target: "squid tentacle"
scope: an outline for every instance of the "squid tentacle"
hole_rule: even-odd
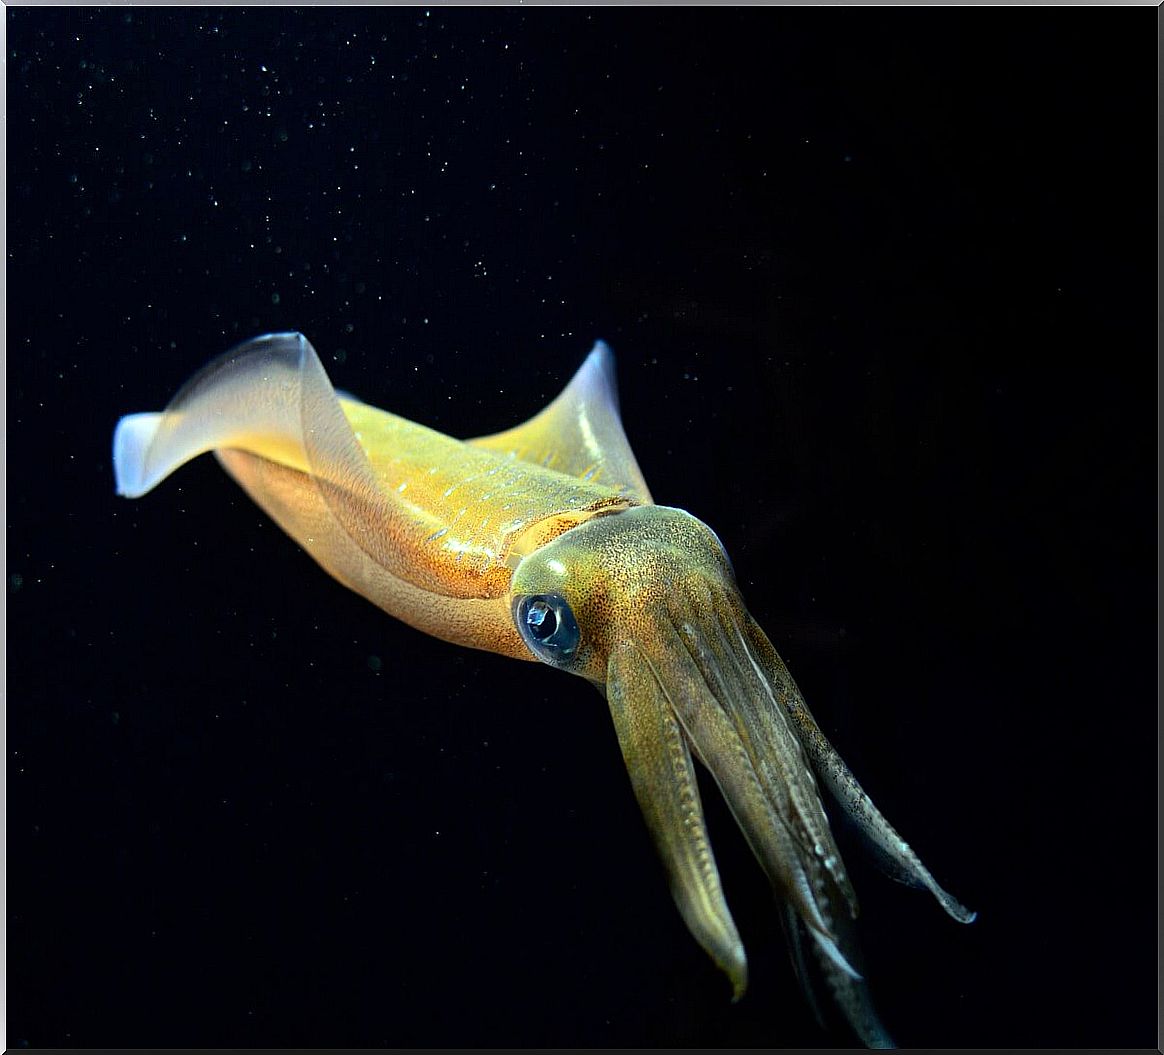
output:
[[[790,906],[785,905],[781,919],[788,939],[795,972],[819,1025],[825,1029],[825,1016],[816,989],[823,983],[831,994],[831,1006],[838,1008],[862,1043],[870,1048],[892,1048],[897,1046],[881,1021],[875,1009],[869,987],[864,979],[855,979],[836,969],[814,944],[815,963],[809,960],[804,935],[804,923]],[[843,918],[837,922],[842,929],[841,939],[847,950],[855,951],[855,940],[846,930],[851,923]]]
[[[632,641],[611,652],[608,671],[607,700],[634,790],[660,856],[666,865],[673,896],[691,933],[732,982],[734,1002],[742,996],[747,987],[747,966],[744,948],[725,900],[718,870],[708,837],[692,758],[685,738],[659,682]]]
[[[853,918],[857,913],[857,901],[828,822],[813,773],[797,732],[776,702],[770,684],[743,639],[736,614],[725,591],[717,596],[705,584],[698,601],[723,615],[710,621],[714,631],[710,642],[691,623],[682,624],[689,650],[714,682],[713,694],[729,708],[755,769],[774,808],[780,816],[786,817],[801,847],[823,916],[826,912],[827,900],[824,890],[828,883],[839,892]],[[723,670],[733,670],[738,684],[730,687],[723,678]]]
[[[857,897],[846,872],[825,811],[813,772],[796,730],[788,724],[775,698],[771,684],[748,647],[735,612],[731,612],[729,635],[720,621],[713,621],[722,656],[730,657],[749,689],[734,701],[738,713],[747,724],[754,742],[762,751],[758,758],[759,767],[767,776],[774,766],[778,769],[778,781],[768,781],[775,788],[786,788],[802,844],[823,868],[846,903],[851,917],[856,918],[858,911]]]
[[[660,625],[671,628],[690,661],[674,695],[678,716],[702,762],[711,770],[773,884],[786,893],[783,922],[790,941],[794,967],[811,1004],[820,1010],[813,989],[822,983],[855,1033],[868,1047],[885,1048],[895,1045],[876,1013],[868,985],[860,973],[857,946],[850,922],[856,915],[856,900],[842,862],[799,731],[777,699],[776,690],[746,638],[745,629],[728,596],[705,588],[692,599],[701,610],[718,612],[718,618],[701,620],[698,628],[676,612],[667,612]],[[755,827],[757,814],[740,808],[741,798],[747,803],[748,780],[741,796],[739,776],[748,773],[768,808],[768,824]],[[695,700],[694,713],[686,717],[681,706]],[[735,743],[739,755],[722,750],[723,742]],[[667,655],[677,655],[671,642]]]
[[[978,914],[964,906],[940,886],[915,852],[877,808],[838,753],[821,731],[785,665],[761,628],[748,617],[748,637],[759,653],[766,668],[774,672],[780,700],[799,731],[801,740],[820,778],[838,804],[862,834],[891,865],[894,876],[907,885],[929,890],[947,913],[957,921],[969,924]]]
[[[667,615],[659,623],[664,655],[669,657],[666,679],[655,673],[696,755],[712,775],[770,881],[793,903],[818,946],[837,968],[855,978],[861,977],[837,945],[834,931],[826,920],[811,877],[812,857],[805,852],[790,821],[785,802],[773,801],[754,765],[746,735],[727,714],[708,679],[716,680],[715,665],[707,655],[699,656],[697,644],[681,633]],[[742,689],[738,682],[722,698],[727,701],[738,698]]]

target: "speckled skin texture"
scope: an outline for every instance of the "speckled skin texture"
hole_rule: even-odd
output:
[[[338,398],[313,348],[303,335],[291,333],[258,337],[221,356],[185,383],[163,414],[133,415],[118,426],[113,449],[120,493],[142,495],[190,458],[211,449],[244,490],[330,574],[395,617],[444,640],[528,660],[535,658],[517,635],[509,613],[511,572],[525,554],[591,517],[649,500],[614,409],[609,350],[597,346],[561,397],[523,427],[465,443],[352,398]]]
[[[691,932],[728,977],[737,1000],[748,985],[746,954],[727,905],[707,832],[694,769],[696,758],[710,771],[780,899],[785,923],[805,987],[821,980],[857,1035],[870,1046],[891,1045],[858,972],[849,924],[858,905],[824,810],[817,778],[907,882],[930,889],[950,915],[967,923],[973,916],[942,889],[871,801],[820,731],[782,660],[745,608],[728,557],[713,530],[683,510],[653,504],[619,421],[611,354],[600,342],[560,397],[522,427],[464,442],[352,399],[337,397],[314,350],[300,334],[279,334],[250,341],[197,374],[162,414],[135,415],[118,425],[113,456],[121,494],[142,495],[190,457],[209,449],[246,492],[333,577],[396,617],[436,637],[517,658],[543,660],[594,683],[607,700],[637,799],[667,871],[673,896]],[[570,614],[578,632],[567,651],[554,652],[521,621],[524,604],[547,597]]]

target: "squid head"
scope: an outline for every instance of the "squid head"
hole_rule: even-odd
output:
[[[865,982],[856,967],[850,923],[859,908],[822,804],[818,781],[825,784],[900,880],[930,889],[951,916],[966,923],[974,916],[945,892],[873,804],[820,731],[782,660],[745,608],[728,557],[714,531],[684,510],[650,504],[595,518],[567,532],[525,558],[514,573],[510,597],[515,622],[528,647],[544,662],[587,679],[605,694],[637,799],[667,871],[673,896],[690,931],[728,977],[738,1000],[748,983],[745,952],[725,899],[705,824],[693,759],[697,759],[710,773],[781,900],[794,961],[811,999],[813,979],[823,980],[852,1027],[867,1045],[892,1045],[874,1011]]]

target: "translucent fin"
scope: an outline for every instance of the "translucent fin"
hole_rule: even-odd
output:
[[[115,429],[113,445],[113,463],[115,475],[116,493],[126,497],[138,497],[148,492],[162,477],[155,472],[152,479],[147,479],[146,470],[148,451],[163,416],[159,413],[146,412],[128,415],[121,418]]]
[[[606,693],[616,731],[634,790],[658,851],[666,867],[674,899],[691,933],[731,981],[734,1001],[742,996],[747,986],[747,967],[744,949],[726,903],[707,833],[692,759],[680,727],[659,684],[637,648],[629,642],[611,652]]]
[[[177,392],[164,413],[131,414],[121,419],[114,433],[113,462],[118,493],[130,497],[141,497],[187,461],[216,448],[231,447],[246,450],[305,473],[310,469],[301,438],[300,387],[301,362],[307,356],[318,359],[306,338],[297,333],[270,334],[237,346],[198,372]]]
[[[558,397],[538,414],[521,425],[502,432],[468,441],[474,445],[509,454],[521,460],[537,464],[621,491],[641,504],[651,504],[651,496],[626,437],[620,418],[613,353],[604,342],[598,341],[574,377]]]
[[[134,414],[121,419],[114,433],[113,460],[118,493],[131,497],[144,495],[185,462],[209,450],[237,450],[308,476],[331,515],[326,530],[343,533],[376,564],[400,580],[422,588],[438,589],[444,584],[434,574],[424,579],[425,568],[413,559],[407,543],[430,528],[381,487],[343,411],[315,350],[301,333],[284,333],[262,336],[239,345],[194,375],[179,391],[163,414]],[[310,551],[317,538],[297,538]]]

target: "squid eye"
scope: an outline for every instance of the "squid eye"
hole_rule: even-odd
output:
[[[527,644],[536,655],[546,662],[557,665],[570,661],[577,649],[580,639],[579,628],[570,607],[560,595],[550,594],[519,598],[515,606],[515,620],[520,633]]]

